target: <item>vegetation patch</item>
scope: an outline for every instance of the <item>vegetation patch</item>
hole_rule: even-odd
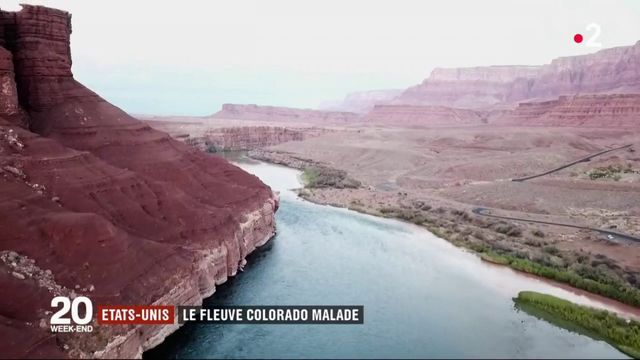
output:
[[[551,323],[588,336],[606,341],[624,353],[635,358],[640,358],[640,323],[636,321],[623,319],[614,314],[604,310],[600,310],[576,304],[550,295],[528,291],[519,292],[517,297],[513,299],[517,308]]]
[[[495,231],[502,234],[513,237],[518,237],[522,235],[522,232],[517,226],[501,221],[491,225],[491,228]]]
[[[635,173],[639,173],[633,169],[630,164],[622,165],[624,164],[613,164],[605,167],[598,167],[591,170],[587,172],[587,176],[592,180],[603,179],[612,179],[616,181],[621,180],[622,174]]]
[[[302,177],[306,187],[311,188],[336,188],[340,189],[347,188],[358,188],[362,185],[360,182],[349,177],[345,171],[323,166],[311,166],[304,169]]]
[[[507,265],[512,268],[521,271],[550,279],[569,284],[580,289],[614,299],[629,305],[640,306],[640,290],[632,287],[614,278],[601,274],[596,273],[591,267],[583,267],[580,269],[589,269],[595,273],[589,273],[574,269],[557,267],[543,264],[511,255],[499,253],[491,250],[481,249],[481,257],[486,260],[496,263]]]
[[[507,266],[520,271],[568,284],[577,288],[614,299],[633,306],[640,306],[640,288],[635,274],[625,273],[613,260],[597,254],[591,262],[587,255],[571,252],[565,252],[542,241],[541,237],[521,239],[522,245],[514,241],[505,241],[509,238],[513,239],[522,236],[521,229],[504,221],[494,222],[481,219],[471,219],[466,212],[457,210],[449,212],[438,210],[443,208],[435,208],[428,211],[419,210],[420,206],[414,204],[414,208],[392,207],[383,207],[379,210],[382,217],[397,218],[423,226],[435,235],[445,239],[454,244],[474,251],[485,261]],[[475,229],[463,226],[463,222],[478,222],[485,230]],[[454,216],[453,223],[444,216],[436,215],[447,213]],[[499,240],[502,235],[503,241]]]
[[[557,281],[634,306],[640,307],[640,274],[621,267],[613,260],[601,255],[593,256],[584,252],[563,250],[553,246],[551,241],[545,239],[549,236],[537,229],[527,229],[502,220],[496,221],[472,215],[467,211],[432,205],[423,200],[401,201],[395,205],[379,202],[375,210],[369,208],[359,200],[353,199],[345,206],[354,210],[390,218],[398,218],[425,227],[436,236],[445,239],[453,244],[476,252],[483,260],[510,267],[516,270]],[[309,165],[304,168],[302,178],[307,188],[299,193],[303,197],[313,197],[311,188],[353,188],[361,186],[360,182],[349,178],[344,171],[317,165]]]
[[[540,231],[542,230],[537,229],[533,231],[532,230],[532,234],[537,237],[542,238],[546,237],[545,236],[544,232]]]

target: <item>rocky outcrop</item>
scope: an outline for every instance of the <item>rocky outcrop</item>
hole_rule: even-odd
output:
[[[215,118],[228,119],[259,120],[264,121],[290,122],[309,123],[326,125],[331,124],[342,124],[348,122],[357,121],[360,117],[358,114],[346,112],[325,111],[306,109],[300,109],[283,107],[250,105],[228,104],[224,104],[221,110],[212,116]]]
[[[478,111],[459,109],[441,106],[422,106],[400,105],[376,105],[372,111],[365,116],[365,120],[369,123],[407,127],[455,126],[468,125],[478,125],[486,123],[486,115]]]
[[[612,94],[604,95],[563,96],[556,100],[551,101],[522,103],[513,111],[503,113],[496,117],[491,119],[491,124],[502,125],[535,126],[562,126],[585,127],[614,128],[640,128],[640,94]]]
[[[0,48],[0,115],[4,117],[11,117],[18,113],[20,108],[18,100],[17,89],[15,82],[15,76],[13,66],[13,56],[9,51],[3,48]]]
[[[356,92],[347,94],[343,100],[339,101],[326,102],[320,105],[320,110],[337,111],[343,111],[357,113],[366,113],[372,110],[375,105],[388,103],[401,94],[402,94],[403,90],[397,89],[386,89],[382,90],[376,90]]]
[[[243,265],[248,254],[271,238],[275,230],[274,214],[278,205],[277,196],[257,178],[221,159],[206,155],[131,117],[73,79],[69,46],[70,15],[62,11],[36,6],[25,6],[17,13],[1,12],[2,44],[0,55],[0,77],[3,86],[0,100],[0,284],[7,295],[0,300],[0,345],[7,357],[137,357],[175,330],[175,326],[96,326],[93,333],[53,334],[49,332],[50,300],[54,295],[89,296],[95,304],[159,304],[178,305],[199,304]],[[27,120],[23,127],[11,117],[22,112]],[[12,79],[9,57],[14,64]]]
[[[0,45],[0,116],[8,120],[17,125],[25,127],[27,126],[26,115],[20,106],[18,98],[18,92],[15,80],[15,75],[13,63],[13,54]]]
[[[430,76],[419,85],[409,88],[392,102],[396,104],[437,105],[465,108],[484,108],[509,101],[513,95],[516,80],[530,81],[535,78],[540,71],[540,67],[532,66],[490,66],[483,67],[444,69],[437,68],[433,70]]]
[[[531,85],[530,89],[526,94],[526,98],[552,99],[564,95],[607,93],[640,93],[640,40],[635,45],[605,49],[592,54],[554,59],[550,64],[542,67],[539,74]]]
[[[188,135],[184,140],[187,144],[194,146],[203,151],[214,152],[227,151],[252,150],[283,143],[291,141],[300,141],[311,137],[318,136],[330,131],[325,129],[317,128],[296,128],[292,129],[281,127],[256,126],[254,127],[238,127],[209,129],[200,136],[192,136]]]
[[[514,105],[525,100],[550,100],[565,95],[608,93],[640,93],[640,41],[632,46],[605,49],[593,54],[559,58],[546,65],[538,66],[495,66],[449,69],[434,69],[430,76],[420,84],[410,88],[392,102],[396,104],[439,105],[467,108],[485,108],[500,105]]]

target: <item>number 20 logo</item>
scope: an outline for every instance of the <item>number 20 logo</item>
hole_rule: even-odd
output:
[[[53,325],[69,325],[73,319],[74,324],[85,325],[92,321],[93,309],[91,300],[87,297],[81,296],[74,298],[72,302],[68,297],[62,296],[56,296],[51,301],[51,307],[56,308],[60,305],[62,305],[62,307],[52,315],[50,322]],[[80,304],[84,304],[85,308],[84,316],[80,316],[79,310]],[[71,318],[64,317],[69,311],[71,309]]]

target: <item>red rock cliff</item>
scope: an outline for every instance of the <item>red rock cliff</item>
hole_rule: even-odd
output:
[[[50,334],[48,324],[51,298],[56,295],[87,295],[97,304],[200,304],[203,298],[212,294],[216,286],[235,274],[247,255],[270,238],[275,232],[274,213],[277,208],[277,197],[259,179],[220,159],[206,155],[134,119],[73,79],[69,46],[70,15],[64,11],[25,5],[19,13],[1,12],[0,86],[0,287],[13,296],[0,298],[0,346],[7,357],[44,356],[135,357],[157,344],[177,327],[171,326],[134,326],[96,327],[93,333],[72,335]]]
[[[554,59],[550,64],[538,66],[495,66],[449,69],[435,69],[428,78],[420,84],[410,88],[397,98],[393,100],[393,104],[439,105],[468,108],[484,108],[499,105],[514,105],[525,100],[552,100],[564,95],[575,95],[609,93],[640,93],[640,41],[636,45],[606,49],[592,54]]]
[[[538,74],[540,67],[534,66],[489,66],[484,67],[442,69],[438,68],[433,70],[430,76],[420,84],[410,88],[392,102],[396,104],[437,105],[467,108],[483,108],[506,102],[510,100],[514,92],[519,93],[520,88],[519,81],[528,82]]]
[[[614,128],[640,128],[640,94],[611,94],[603,95],[563,96],[556,100],[541,102],[534,102],[522,103],[513,111],[505,112],[490,120],[492,124],[528,126],[562,126],[585,127]]]

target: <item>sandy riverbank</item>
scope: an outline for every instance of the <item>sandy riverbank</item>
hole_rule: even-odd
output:
[[[533,265],[540,264],[546,267],[558,269],[559,273],[546,277],[557,283],[579,292],[588,293],[573,286],[577,286],[589,290],[602,300],[610,302],[623,313],[636,318],[640,315],[638,307],[627,305],[636,299],[623,298],[612,292],[628,287],[621,281],[614,290],[595,289],[564,278],[564,273],[574,273],[569,264],[582,263],[585,268],[594,261],[582,257],[593,256],[595,260],[603,256],[584,252],[568,252],[559,250],[554,246],[558,241],[556,231],[562,234],[567,229],[555,229],[548,231],[554,226],[545,226],[544,232],[532,224],[511,222],[480,217],[471,212],[472,206],[436,197],[427,197],[415,198],[404,192],[381,191],[365,184],[357,188],[344,189],[327,187],[319,188],[304,188],[299,190],[299,196],[314,203],[341,207],[376,216],[398,218],[424,227],[438,236],[447,240],[455,245],[479,254],[485,259],[495,259],[495,263],[509,266],[517,271],[535,275],[547,275],[522,265],[505,263],[503,255],[510,259],[522,260]],[[300,169],[304,169],[310,166],[327,166],[324,164],[276,152],[257,151],[250,154],[257,159]],[[589,235],[582,231],[578,231],[579,236]],[[625,304],[610,298],[616,298],[625,302]]]

